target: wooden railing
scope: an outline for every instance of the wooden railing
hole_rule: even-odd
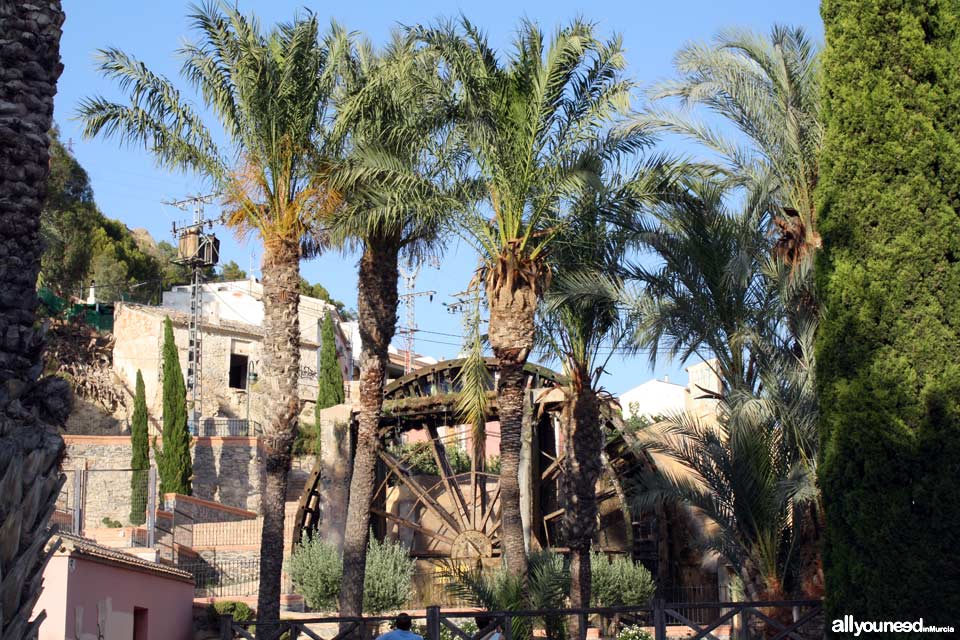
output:
[[[708,622],[698,623],[679,613],[689,603],[670,603],[658,598],[649,605],[626,607],[485,612],[460,609],[444,610],[439,607],[428,607],[424,614],[410,615],[412,621],[421,621],[425,628],[425,640],[441,640],[441,632],[458,640],[479,640],[498,629],[505,640],[517,640],[517,636],[531,637],[544,634],[531,632],[544,626],[539,621],[577,618],[582,637],[568,640],[585,640],[589,621],[610,619],[637,623],[648,628],[655,640],[666,640],[670,637],[682,637],[686,640],[723,640],[727,638],[741,640],[810,640],[823,637],[822,602],[816,600],[697,603],[697,607],[716,610],[716,616]],[[392,617],[368,616],[362,617],[327,617],[292,619],[256,624],[259,640],[277,638],[286,633],[289,640],[308,638],[315,640],[368,640],[385,622],[392,622]],[[221,640],[240,638],[254,639],[253,626],[235,623],[231,616],[221,616],[220,621]],[[457,621],[476,617],[492,621],[484,628],[468,634]],[[337,624],[338,632],[326,638],[319,635],[311,626]],[[546,631],[546,640],[559,640]],[[725,633],[721,635],[718,628],[725,628]]]

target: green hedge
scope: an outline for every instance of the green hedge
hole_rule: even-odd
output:
[[[825,314],[817,342],[818,375],[822,410],[820,479],[827,524],[824,548],[828,620],[848,613],[861,620],[912,620],[922,617],[927,624],[948,624],[944,616],[960,611],[960,423],[960,71],[960,20],[957,1],[904,2],[889,0],[823,0],[822,9],[826,33],[824,61],[826,130],[818,191],[819,225],[824,244],[818,258],[817,277]]]

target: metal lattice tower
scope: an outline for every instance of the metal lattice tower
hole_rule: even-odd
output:
[[[177,263],[192,267],[192,278],[189,319],[188,324],[188,361],[186,384],[191,411],[192,432],[198,433],[202,407],[202,300],[204,277],[203,270],[217,264],[219,256],[219,242],[213,234],[204,234],[202,229],[206,226],[212,227],[213,221],[205,220],[203,206],[210,203],[217,194],[209,194],[202,196],[196,196],[177,201],[164,203],[185,210],[189,207],[193,206],[194,218],[193,224],[179,226],[173,224],[173,235],[178,241],[178,256]]]
[[[420,265],[413,265],[408,261],[406,268],[401,268],[400,273],[404,280],[406,293],[398,296],[405,308],[406,318],[406,326],[400,329],[400,333],[404,334],[404,372],[409,374],[413,369],[413,355],[415,351],[415,333],[417,329],[415,309],[415,301],[417,297],[428,296],[432,300],[437,291],[431,291],[415,292],[416,279],[419,273]]]

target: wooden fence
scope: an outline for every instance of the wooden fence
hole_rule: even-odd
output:
[[[412,620],[424,622],[426,631],[425,640],[441,640],[442,636],[456,640],[481,640],[497,629],[501,632],[504,640],[517,640],[543,636],[548,640],[560,640],[563,634],[551,634],[551,629],[556,630],[555,622],[577,618],[582,635],[578,640],[586,640],[588,624],[592,622],[615,619],[624,624],[650,623],[649,630],[655,640],[682,637],[686,640],[728,640],[810,640],[823,638],[822,602],[815,600],[698,603],[698,607],[714,610],[715,614],[709,622],[699,623],[691,620],[680,612],[688,603],[669,603],[661,598],[646,606],[602,608],[487,612],[443,609],[439,607],[428,607],[423,615],[410,615]],[[367,640],[392,618],[380,616],[359,617],[327,617],[292,619],[257,624],[260,640],[283,637],[292,640],[307,638],[314,640]],[[220,621],[221,640],[240,638],[254,639],[253,626],[235,623],[231,616],[221,616]],[[464,632],[462,620],[479,616],[491,621],[488,626],[473,633]],[[326,638],[318,634],[312,626],[337,624],[339,632]]]

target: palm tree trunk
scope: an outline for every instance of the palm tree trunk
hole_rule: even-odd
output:
[[[66,382],[58,378],[42,378],[45,327],[36,320],[36,285],[43,248],[40,237],[40,215],[47,188],[49,138],[57,80],[62,70],[58,49],[64,16],[57,0],[32,3],[0,2],[0,212],[0,578],[0,637],[15,640],[36,637],[44,612],[30,619],[41,588],[43,571],[49,555],[44,551],[53,533],[48,526],[63,479],[60,468],[65,446],[55,427],[63,424],[70,410],[70,391]]]
[[[590,373],[580,366],[572,372],[572,382],[564,412],[563,422],[566,432],[564,440],[564,472],[562,478],[562,486],[565,505],[564,524],[565,540],[570,549],[571,571],[570,604],[571,608],[586,608],[590,606],[591,590],[591,574],[590,553],[592,541],[596,528],[597,510],[596,487],[602,468],[601,453],[603,437],[600,425],[599,401],[595,392],[590,385]],[[579,618],[574,618],[571,630],[571,638],[582,638],[586,631],[579,629]]]
[[[264,328],[263,358],[264,382],[268,385],[266,415],[271,416],[263,440],[265,472],[265,484],[261,505],[263,519],[257,616],[260,621],[279,620],[284,540],[284,523],[287,483],[300,406],[298,384],[300,362],[299,289],[299,244],[297,240],[266,242],[263,264]],[[271,639],[277,635],[277,628],[257,626],[257,637]]]
[[[499,359],[500,376],[497,386],[497,404],[501,438],[501,472],[500,476],[501,502],[501,538],[507,568],[515,576],[526,576],[527,562],[521,514],[519,480],[523,410],[526,377],[523,369],[533,345],[537,296],[535,286],[508,267],[491,270],[486,284],[490,315],[488,335],[494,355]]]
[[[380,446],[379,426],[388,359],[388,349],[396,328],[398,297],[398,258],[400,246],[399,238],[391,236],[368,239],[360,262],[358,278],[358,320],[362,346],[360,362],[360,404],[357,443],[354,459],[344,537],[343,558],[343,579],[339,602],[340,616],[356,616],[362,614],[364,576],[370,519],[370,508],[375,486],[376,465]]]

